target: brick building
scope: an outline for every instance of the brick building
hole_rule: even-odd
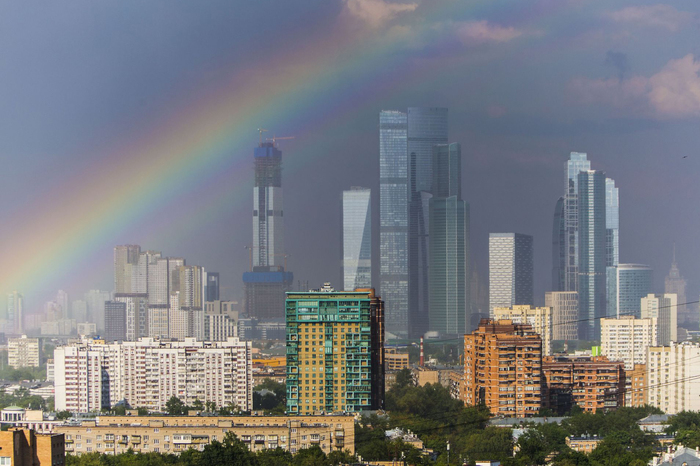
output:
[[[64,438],[63,434],[36,434],[32,429],[13,429],[0,432],[0,464],[12,466],[63,466],[65,461]]]
[[[462,398],[466,405],[471,406],[483,403],[489,408],[492,414],[507,417],[530,417],[537,415],[542,403],[541,376],[542,354],[542,339],[528,324],[515,324],[509,320],[500,320],[482,319],[477,330],[465,336],[464,375]]]

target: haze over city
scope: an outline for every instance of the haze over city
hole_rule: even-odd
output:
[[[463,197],[471,206],[471,252],[481,278],[487,285],[488,233],[513,231],[534,236],[536,304],[551,287],[552,216],[557,198],[564,194],[564,166],[571,151],[586,152],[594,168],[615,179],[620,195],[620,261],[652,265],[656,290],[662,289],[676,241],[678,266],[688,282],[688,300],[695,301],[699,293],[698,198],[700,87],[697,3],[541,1],[506,4],[482,1],[387,2],[380,0],[287,2],[138,2],[4,3],[0,9],[1,104],[0,155],[5,174],[0,189],[0,257],[4,258],[0,281],[5,292],[18,288],[25,296],[25,313],[36,312],[62,288],[75,297],[90,289],[113,289],[113,246],[134,243],[221,273],[222,297],[240,299],[251,237],[253,149],[259,142],[258,127],[269,130],[262,137],[295,136],[277,143],[284,154],[285,244],[295,279],[315,285],[339,279],[340,195],[354,185],[379,189],[379,111],[412,107],[449,108],[449,141],[462,143]]]

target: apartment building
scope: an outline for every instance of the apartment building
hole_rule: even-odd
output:
[[[567,413],[575,403],[584,411],[594,413],[600,410],[607,411],[624,405],[625,378],[624,363],[617,361],[611,361],[604,356],[589,357],[567,357],[550,356],[543,358],[542,362],[544,407],[549,408],[558,413]]]
[[[601,353],[614,361],[623,361],[625,365],[625,370],[631,370],[636,365],[646,363],[647,348],[657,345],[658,331],[657,318],[637,318],[631,315],[601,319]]]
[[[295,453],[300,449],[317,445],[327,454],[333,451],[344,451],[355,452],[354,415],[325,415],[321,416],[167,416],[160,417],[120,416],[99,416],[93,421],[83,421],[79,424],[58,426],[55,431],[65,435],[66,451],[75,455],[90,453],[119,454],[132,450],[137,453],[153,452],[178,454],[189,449],[203,450],[205,446],[213,441],[222,441],[228,432],[232,432],[253,451],[280,448]]]
[[[646,375],[648,382],[647,387],[647,404],[657,407],[666,413],[672,415],[682,411],[696,411],[700,410],[700,352],[700,344],[686,342],[679,344],[672,342],[670,346],[649,347],[647,355]]]
[[[39,367],[40,363],[40,359],[39,338],[29,338],[25,335],[23,335],[19,338],[8,338],[8,365],[14,369],[18,369],[24,367]]]
[[[400,352],[395,348],[385,348],[384,352],[385,368],[386,371],[396,371],[409,368],[409,354],[407,353]]]
[[[54,353],[55,375],[55,397],[56,409],[80,413],[97,412],[124,400],[134,408],[146,408],[153,411],[163,411],[168,400],[175,395],[187,405],[191,405],[197,400],[203,402],[214,402],[218,406],[235,406],[243,410],[251,410],[253,385],[252,372],[252,344],[232,337],[224,342],[203,342],[187,337],[184,342],[170,341],[166,342],[151,338],[142,338],[137,341],[107,344],[102,340],[83,339],[80,343],[57,348]]]
[[[63,466],[65,462],[64,437],[62,434],[37,434],[34,430],[27,429],[11,428],[10,430],[0,432],[0,465],[7,466]]]
[[[507,417],[531,417],[538,413],[542,400],[541,386],[542,340],[529,324],[517,324],[509,320],[482,319],[477,330],[465,335],[463,400],[468,407],[484,403],[489,408],[492,414]]]
[[[551,355],[551,344],[553,337],[553,332],[552,309],[549,307],[534,307],[527,305],[516,305],[511,307],[496,307],[493,311],[493,318],[496,320],[510,320],[516,324],[529,324],[536,333],[539,334],[542,340],[542,349],[543,355]]]
[[[631,371],[626,371],[625,407],[644,407],[647,403],[647,377],[646,364],[636,364]]]

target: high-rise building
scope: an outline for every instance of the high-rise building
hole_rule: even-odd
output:
[[[220,300],[220,293],[219,272],[207,272],[206,290],[206,301],[211,302]]]
[[[76,322],[86,322],[88,317],[87,306],[86,301],[82,300],[74,300],[71,304],[71,313],[70,318],[76,320]]]
[[[408,131],[407,130],[409,214],[409,243],[408,258],[409,280],[409,334],[414,337],[422,336],[429,328],[429,265],[430,261],[429,252],[430,243],[429,232],[429,203],[433,193],[433,149],[435,145],[448,144],[448,108],[430,107],[408,107],[407,117]],[[462,176],[453,171],[452,176]],[[456,190],[458,185],[452,180]]]
[[[529,324],[516,324],[507,320],[497,321],[483,318],[477,330],[464,336],[464,381],[462,398],[466,406],[477,406],[483,403],[494,416],[513,417],[529,417],[536,416],[542,404],[541,383],[542,351],[542,340]]]
[[[141,251],[140,246],[136,245],[120,245],[114,247],[114,267],[115,293],[132,293],[132,266],[139,264],[139,258]],[[133,292],[140,292],[135,290]]]
[[[409,197],[408,174],[408,123],[406,113],[397,111],[381,111],[379,121],[380,202],[380,292],[386,303],[386,331],[402,337],[408,336],[409,326],[408,315],[409,303],[408,243],[408,201]]]
[[[115,293],[113,301],[125,304],[125,326],[124,341],[135,341],[140,338],[149,336],[148,327],[148,295],[144,293]]]
[[[552,238],[552,291],[564,291],[566,288],[565,279],[567,255],[566,246],[566,232],[565,201],[565,197],[560,197],[556,203],[553,223]]]
[[[606,225],[605,174],[601,171],[588,170],[578,172],[577,202],[578,218],[578,246],[579,340],[597,340],[600,336],[600,318],[606,317]]]
[[[700,411],[700,385],[697,381],[700,377],[700,345],[693,343],[686,342],[679,344],[673,342],[668,346],[649,347],[647,355],[647,382],[648,386],[647,395],[647,404],[658,408],[668,415],[673,415],[683,411]]]
[[[645,297],[652,292],[653,286],[653,272],[650,266],[639,264],[619,264],[615,267],[607,267],[606,272],[607,315],[610,317],[618,317],[626,315],[641,316],[641,299]]]
[[[282,153],[274,143],[262,142],[254,150],[255,176],[253,198],[253,244],[251,250],[251,270],[243,274],[245,301],[245,312],[248,316],[266,320],[284,320],[285,292],[291,289],[293,278],[292,272],[285,272],[287,256],[284,247],[282,180]]]
[[[342,253],[342,276],[343,290],[353,290],[357,288],[368,288],[372,286],[372,249],[371,192],[369,188],[354,187],[350,190],[342,191],[342,243],[341,247]]]
[[[24,326],[23,321],[24,317],[23,306],[23,295],[14,290],[13,292],[8,295],[6,320],[7,318],[6,332],[11,333],[22,334],[24,330]]]
[[[433,195],[429,201],[429,309],[429,329],[443,335],[452,334],[462,335],[472,329],[466,327],[471,324],[468,273],[469,255],[469,207],[461,197],[461,146],[456,143],[446,145],[434,145],[433,150]]]
[[[201,342],[189,337],[183,342],[164,342],[147,338],[140,341],[109,344],[96,340],[84,340],[80,343],[56,348],[54,352],[56,409],[79,413],[98,412],[125,400],[133,408],[145,408],[156,411],[164,411],[169,398],[176,396],[189,407],[197,400],[203,403],[213,402],[222,407],[237,407],[244,411],[252,409],[252,343],[231,338],[224,342]]]
[[[657,319],[648,317],[638,318],[629,315],[616,318],[607,318],[601,319],[601,353],[614,361],[624,361],[626,370],[631,370],[635,365],[645,364],[648,346],[658,346],[658,330]]]
[[[610,178],[605,178],[606,220],[606,267],[613,267],[619,265],[619,189],[615,185],[615,181]]]
[[[231,301],[220,301],[215,301],[205,302],[205,315],[204,313],[205,323],[204,325],[205,331],[204,341],[224,341],[231,337],[238,336],[237,328],[239,319],[239,313],[235,308],[238,303]]]
[[[534,279],[533,236],[515,233],[490,233],[489,238],[489,309],[492,316],[494,307],[511,307],[515,305],[533,305],[533,283]]]
[[[552,350],[551,346],[553,331],[552,309],[549,307],[534,307],[527,305],[517,305],[509,308],[494,308],[494,320],[509,320],[514,324],[528,324],[540,337],[542,341],[542,355],[552,355]]]
[[[127,337],[127,314],[126,310],[127,306],[126,302],[108,301],[104,304],[105,333],[104,334],[105,340],[109,342],[122,341],[126,341]]]
[[[545,295],[545,306],[552,308],[552,340],[558,340],[570,341],[578,339],[578,293],[574,291],[564,292],[547,292]]]
[[[566,169],[567,177],[564,201],[565,245],[564,249],[566,254],[565,263],[564,280],[565,288],[561,291],[578,291],[579,241],[579,180],[578,176],[581,171],[587,171],[591,169],[590,161],[588,161],[586,153],[571,152]]]
[[[287,292],[286,310],[287,352],[287,410],[289,414],[313,414],[319,412],[358,412],[368,410],[382,409],[384,401],[384,326],[383,301],[375,294],[373,289],[358,289],[354,291],[336,291],[327,283],[320,290],[305,292]]]
[[[656,318],[658,326],[658,346],[669,346],[671,342],[678,342],[677,325],[678,325],[677,310],[677,296],[674,294],[653,294],[651,293],[641,299],[641,318]]]
[[[700,313],[697,312],[697,307],[695,307],[695,311],[691,312],[691,307],[686,304],[686,281],[681,275],[676,262],[676,249],[674,242],[673,249],[673,254],[672,265],[668,275],[665,279],[665,294],[676,294],[677,298],[677,312],[679,325],[691,329],[698,329],[698,321],[700,318]]]
[[[95,323],[99,332],[104,331],[105,327],[105,302],[111,300],[111,293],[106,291],[95,290],[91,290],[85,293],[84,298],[87,304],[88,317],[88,321]],[[146,291],[144,286],[144,288],[144,294]]]
[[[14,369],[18,369],[24,367],[40,367],[40,346],[38,338],[29,338],[25,335],[23,335],[19,338],[10,338],[7,340],[8,352],[8,365]]]
[[[60,308],[60,319],[69,319],[70,314],[69,303],[69,298],[67,293],[63,290],[59,290],[55,301]]]

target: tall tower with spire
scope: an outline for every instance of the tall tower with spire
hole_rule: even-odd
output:
[[[700,316],[700,312],[692,312],[690,307],[685,305],[686,301],[685,286],[686,288],[686,280],[681,276],[676,260],[676,247],[674,241],[673,248],[673,258],[671,268],[668,275],[665,280],[665,293],[668,294],[672,293],[677,295],[677,300],[678,306],[677,313],[678,325],[693,330],[698,330]]]

